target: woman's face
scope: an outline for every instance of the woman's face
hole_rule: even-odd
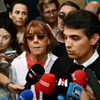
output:
[[[55,4],[54,3],[50,3],[49,5],[48,3],[46,7],[44,7],[43,15],[45,19],[48,23],[55,23],[57,20],[57,9]]]
[[[10,36],[9,32],[7,32],[4,28],[0,28],[0,51],[4,51],[9,48],[11,41],[11,34]]]
[[[50,43],[50,41],[47,35],[48,34],[46,34],[43,32],[42,31],[37,33],[34,33],[33,29],[31,28],[26,38],[27,38],[27,42],[31,53],[33,55],[38,56],[46,54],[47,50],[47,47]]]

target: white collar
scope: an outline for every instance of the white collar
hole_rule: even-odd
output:
[[[94,53],[92,56],[92,57],[82,64],[80,65],[83,65],[85,68],[94,62],[99,56],[98,52],[97,51],[96,49]],[[77,63],[75,60],[73,61],[76,63]]]

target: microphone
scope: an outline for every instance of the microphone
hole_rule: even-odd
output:
[[[71,82],[68,88],[67,95],[67,96],[66,100],[80,100],[80,96],[82,92],[82,87],[79,85],[73,82]]]
[[[57,79],[56,88],[55,86],[55,91],[57,95],[58,100],[59,100],[59,95],[61,99],[61,96],[64,97],[66,96],[66,93],[70,82],[72,82],[72,78],[71,74],[67,73],[63,73],[58,77],[61,77]]]
[[[86,87],[87,83],[87,79],[86,74],[83,70],[77,70],[72,74],[73,82],[74,82],[83,87]]]
[[[87,83],[87,79],[86,74],[83,70],[77,70],[75,71],[73,72],[75,73],[72,73],[73,82],[71,82],[68,88],[67,95],[67,99],[70,100],[80,100],[80,96],[82,92],[82,87],[86,87]]]
[[[44,73],[45,71],[45,69],[43,68],[44,67],[39,64],[36,64],[32,66],[29,70],[26,77],[26,81],[27,81],[25,85],[25,89],[23,90],[28,89],[30,89],[31,85],[32,85],[38,82]]]
[[[39,89],[45,94],[51,94],[52,93],[56,83],[56,78],[54,74],[51,74],[45,73],[41,78],[39,82]]]
[[[33,98],[33,92],[30,90],[25,90],[21,92],[17,99],[18,100],[32,100]]]

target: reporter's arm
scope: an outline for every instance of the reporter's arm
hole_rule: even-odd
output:
[[[11,82],[7,76],[2,73],[0,73],[0,85],[3,85],[1,86],[6,87],[6,84],[10,82]]]
[[[15,84],[11,82],[7,84],[6,85],[7,89],[12,92],[16,94],[20,93],[25,87],[23,86],[25,85]]]
[[[7,88],[8,90],[15,93],[19,93],[24,89],[24,85],[17,84],[13,84],[7,76],[1,73],[0,74],[0,85],[2,85],[2,86]]]

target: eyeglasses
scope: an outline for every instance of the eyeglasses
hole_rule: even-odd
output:
[[[27,35],[26,34],[26,39],[32,41],[34,39],[35,35],[36,35],[39,40],[40,40],[44,39],[47,35],[43,33],[34,34],[30,33]]]
[[[64,19],[66,15],[64,12],[59,12],[58,15],[59,18]]]
[[[44,14],[50,16],[52,12],[53,15],[57,14],[57,9],[52,9],[54,10],[44,12]]]

